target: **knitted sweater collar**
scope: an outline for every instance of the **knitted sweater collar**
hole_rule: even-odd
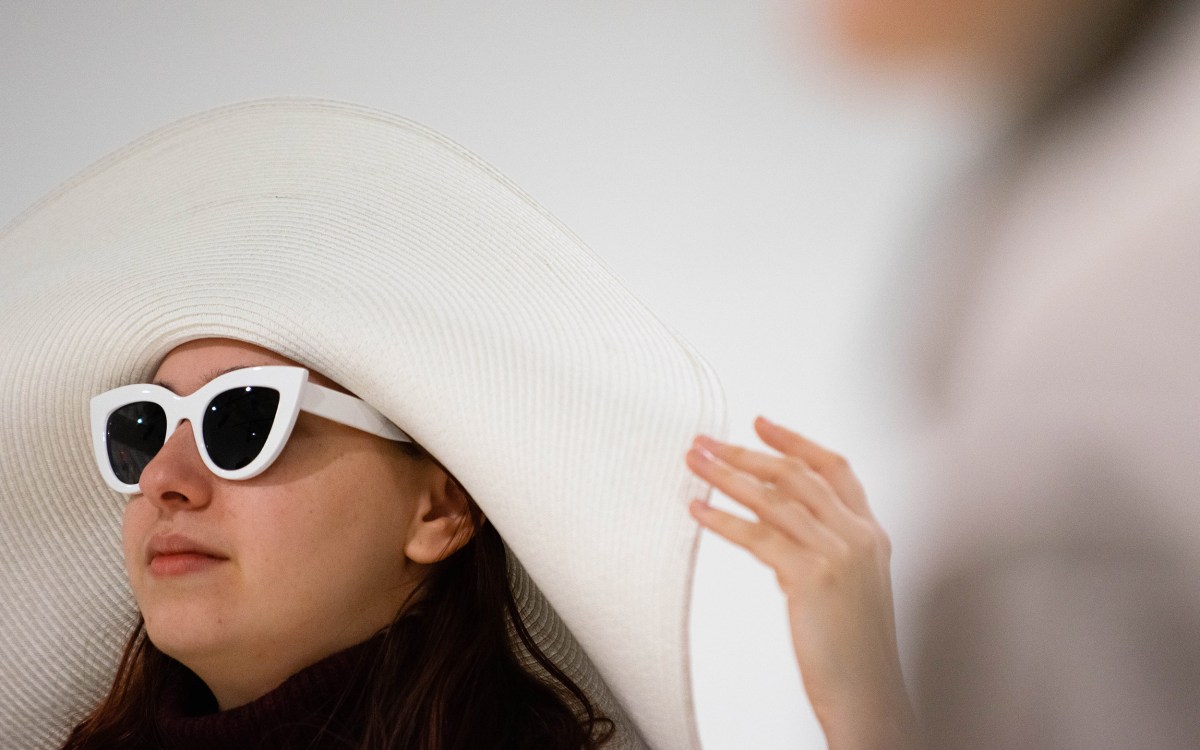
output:
[[[166,687],[160,704],[158,726],[164,747],[174,750],[288,749],[322,750],[353,747],[356,714],[361,700],[360,688],[374,656],[382,646],[383,636],[377,635],[369,640],[332,655],[296,673],[270,692],[251,702],[225,711],[218,711],[215,699],[202,681],[189,671],[184,671]]]

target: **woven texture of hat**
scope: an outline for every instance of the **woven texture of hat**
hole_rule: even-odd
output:
[[[708,491],[686,472],[682,457],[695,432],[724,432],[721,390],[708,366],[621,285],[579,240],[506,179],[459,146],[407,120],[356,106],[285,98],[233,105],[176,122],[109,156],[55,191],[0,231],[0,703],[0,747],[53,748],[103,693],[136,614],[119,558],[122,498],[104,487],[91,454],[87,409],[90,396],[121,384],[147,381],[166,352],[189,339],[219,335],[261,344],[327,375],[375,406],[439,458],[474,496],[520,562],[513,574],[528,626],[551,656],[624,725],[617,747],[697,748],[685,636],[697,530],[686,511],[687,501]]]

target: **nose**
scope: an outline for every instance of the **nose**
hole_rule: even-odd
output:
[[[139,483],[143,496],[153,504],[165,510],[199,509],[207,505],[211,499],[215,477],[203,462],[198,451],[190,422],[184,421],[175,430],[152,460],[143,469]]]

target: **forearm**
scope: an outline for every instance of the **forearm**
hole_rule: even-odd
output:
[[[822,706],[814,702],[814,710],[825,734],[829,750],[917,750],[924,746],[915,713],[897,666],[895,675],[859,691],[854,695],[845,695]]]

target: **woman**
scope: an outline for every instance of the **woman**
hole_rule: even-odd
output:
[[[871,64],[944,71],[960,84],[968,78],[1002,104],[1010,127],[958,186],[922,263],[909,294],[917,312],[890,339],[906,341],[915,403],[923,420],[908,433],[925,447],[918,463],[930,468],[920,498],[929,522],[921,524],[927,562],[915,580],[913,628],[920,712],[931,748],[1196,748],[1200,740],[1200,587],[1196,586],[1200,424],[1200,259],[1195,238],[1200,234],[1200,4],[1192,0],[970,0],[966,2],[830,0],[844,40]]]
[[[611,730],[576,684],[556,669],[524,631],[516,634],[564,698],[524,669],[507,642],[506,621],[521,622],[506,581],[503,543],[458,483],[432,459],[363,402],[324,388],[334,384],[265,349],[230,340],[200,338],[170,351],[154,375],[155,386],[125,386],[95,399],[93,427],[102,473],[116,491],[131,494],[123,519],[125,565],[142,619],[107,700],[79,729],[67,747],[196,746],[205,743],[269,747],[350,744],[396,747],[592,747]],[[167,414],[190,402],[192,416],[177,429]],[[323,411],[299,411],[312,393],[328,405]]]
[[[0,452],[16,469],[0,478],[6,558],[39,576],[4,575],[2,595],[16,603],[0,630],[12,700],[0,728],[22,747],[53,747],[73,721],[89,715],[70,741],[165,743],[447,747],[698,747],[689,694],[684,625],[696,529],[684,510],[712,482],[760,513],[755,525],[694,504],[696,518],[775,565],[788,596],[796,649],[811,697],[835,747],[874,747],[902,736],[909,726],[895,655],[885,541],[850,471],[823,449],[762,421],[758,432],[787,457],[747,452],[702,436],[682,461],[691,438],[722,431],[720,391],[707,365],[625,291],[566,230],[494,171],[436,134],[382,113],[326,102],[279,100],[232,106],[176,123],[107,158],[34,207],[0,234],[5,275],[3,408],[9,417]],[[220,413],[243,401],[268,429],[243,430],[240,442],[221,430]],[[138,609],[119,594],[113,523],[123,507],[124,565]],[[137,627],[114,686],[103,696],[117,642]],[[94,450],[79,427],[79,405],[94,396]]]

